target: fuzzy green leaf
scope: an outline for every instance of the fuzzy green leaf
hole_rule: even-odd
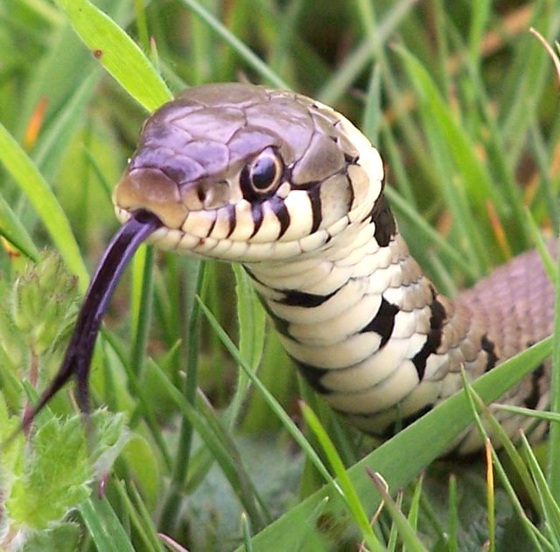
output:
[[[56,550],[56,552],[74,552],[79,549],[79,544],[81,536],[81,530],[77,523],[64,523],[49,531],[33,533],[30,539],[25,544],[24,552],[44,552],[47,550]]]
[[[33,451],[27,462],[25,474],[14,481],[11,494],[6,501],[6,510],[15,525],[33,530],[46,530],[52,523],[61,519],[72,509],[86,499],[90,492],[87,485],[91,477],[91,472],[87,458],[83,428],[80,415],[62,423],[53,418],[40,427],[33,440]]]

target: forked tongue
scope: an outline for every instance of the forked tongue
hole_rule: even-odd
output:
[[[90,365],[97,336],[102,319],[115,288],[125,268],[142,242],[163,224],[154,214],[147,211],[138,211],[122,226],[105,251],[91,282],[78,315],[77,321],[60,369],[36,405],[24,415],[21,428],[26,430],[40,411],[45,407],[58,391],[74,376],[77,384],[77,402],[80,409],[87,414],[90,410],[89,381]]]

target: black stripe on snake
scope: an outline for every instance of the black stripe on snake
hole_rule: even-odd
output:
[[[144,238],[158,247],[203,258],[242,263],[277,330],[283,346],[309,384],[352,425],[369,434],[389,436],[462,388],[461,367],[471,381],[552,332],[554,294],[536,251],[522,254],[452,300],[440,295],[410,254],[383,193],[383,165],[378,152],[351,122],[332,109],[302,95],[246,84],[214,84],[191,88],[155,112],[144,124],[138,147],[114,193],[115,210],[124,227],[109,249],[117,257],[124,249],[128,258]],[[102,292],[88,293],[81,312],[96,308],[95,325],[77,329],[60,372],[25,423],[31,419],[73,375],[78,377],[80,407],[89,408],[88,373],[91,353],[101,316],[119,275],[105,272]],[[540,409],[547,408],[549,397],[549,366],[542,367],[509,391],[500,402]],[[483,444],[476,428],[470,428],[452,446],[460,455],[475,451]],[[532,425],[531,419],[500,412],[496,414],[509,436]],[[543,422],[531,431],[532,440],[540,439],[547,428]]]

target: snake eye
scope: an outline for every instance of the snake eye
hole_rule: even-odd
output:
[[[283,166],[282,161],[278,154],[274,149],[269,147],[264,150],[252,161],[243,168],[241,175],[241,184],[244,195],[247,199],[251,199],[268,194],[276,189],[281,180],[283,173]]]

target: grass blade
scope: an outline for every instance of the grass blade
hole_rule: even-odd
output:
[[[172,99],[171,93],[146,56],[131,38],[110,18],[87,0],[56,0],[56,2],[69,18],[74,28],[84,43],[105,68],[137,102],[150,112],[166,102]]]
[[[279,88],[289,90],[290,86],[279,76],[250,49],[234,35],[224,25],[202,6],[197,2],[190,0],[180,0],[183,4],[200,18],[219,36],[235,50],[245,61],[250,66],[261,75],[261,77],[272,85]]]
[[[375,535],[373,531],[366,513],[360,502],[359,498],[349,478],[344,465],[333,443],[322,426],[319,420],[313,411],[303,402],[301,408],[305,419],[311,429],[317,437],[322,447],[335,475],[339,481],[347,506],[354,519],[360,528],[363,538],[371,550],[382,550],[382,545]]]
[[[0,194],[0,234],[9,242],[30,259],[37,261],[39,257],[39,252],[31,237],[17,216],[13,211],[7,202],[3,198]]]
[[[35,165],[2,124],[0,124],[0,161],[12,176],[38,214],[70,270],[79,277],[79,288],[84,293],[89,282],[89,275],[81,256],[79,248],[66,215],[48,184]]]
[[[415,552],[427,552],[427,548],[422,543],[419,538],[415,533],[413,528],[405,517],[400,509],[389,493],[383,479],[379,473],[374,473],[370,468],[365,468],[369,476],[380,494],[383,498],[383,503],[388,510],[395,525],[400,535],[407,550]]]
[[[92,497],[82,504],[79,509],[82,517],[88,528],[94,542],[98,550],[102,550],[106,552],[134,552],[134,548],[122,525],[110,504],[107,500]]]

